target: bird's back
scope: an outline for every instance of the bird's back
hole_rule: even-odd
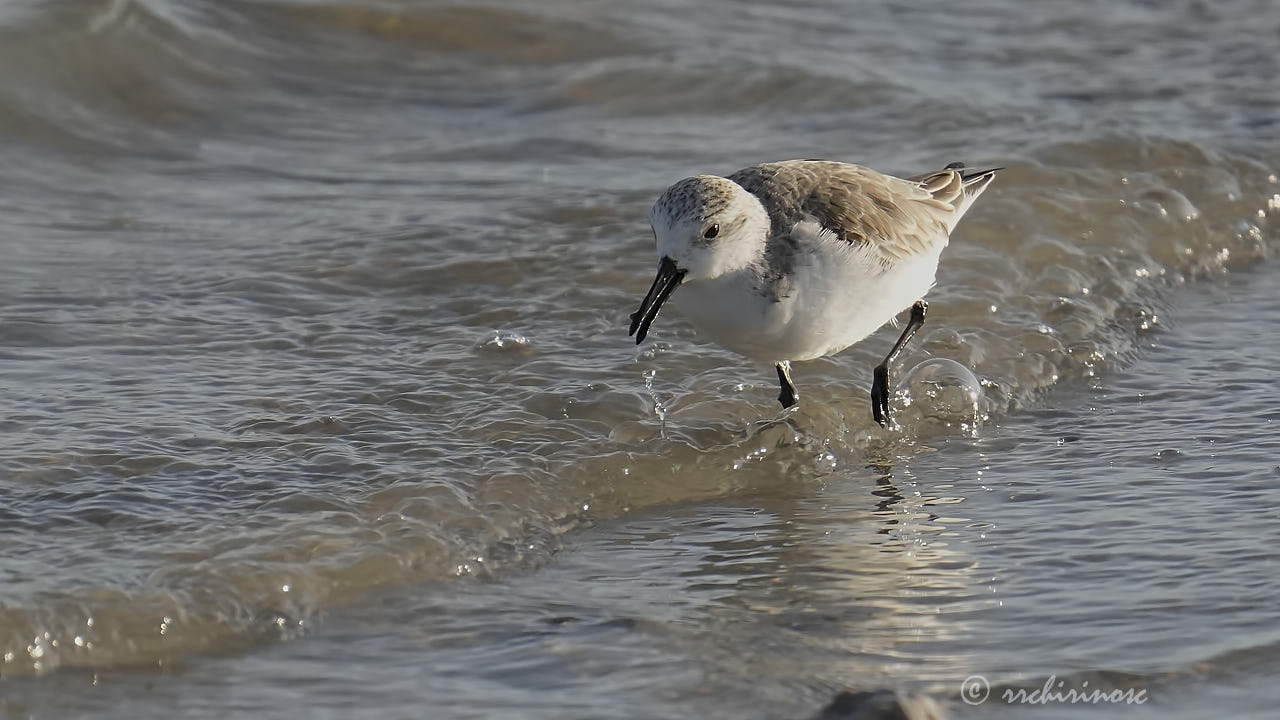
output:
[[[949,233],[978,196],[985,190],[997,170],[968,171],[958,162],[940,170],[905,179],[894,177],[854,164],[817,160],[794,160],[754,165],[727,176],[758,198],[769,214],[774,238],[788,235],[797,224],[812,220],[842,241],[873,249],[886,265],[935,249],[939,243],[945,245]]]

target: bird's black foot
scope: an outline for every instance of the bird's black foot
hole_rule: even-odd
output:
[[[889,380],[888,367],[898,356],[905,345],[923,325],[929,304],[922,299],[913,304],[909,320],[900,337],[882,363],[875,367],[871,394],[873,418],[882,427],[886,427],[889,414]]]
[[[787,389],[783,389],[778,397],[779,402],[784,409],[789,408],[798,404],[798,396],[794,392]]]
[[[870,391],[873,419],[882,427],[886,427],[889,416],[889,381],[887,365],[881,364],[874,369],[873,383]]]
[[[790,366],[788,361],[775,365],[777,372],[781,389],[778,399],[784,409],[790,408],[798,403],[798,395],[789,375]]]

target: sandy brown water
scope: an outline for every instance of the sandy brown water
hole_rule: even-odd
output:
[[[840,3],[487,4],[35,0],[0,9],[0,541],[0,714],[24,717],[422,716],[451,717],[807,717],[842,689],[902,688],[929,696],[955,716],[1105,716],[1105,708],[962,703],[960,681],[982,673],[999,693],[1056,679],[1148,688],[1147,717],[1264,716],[1280,699],[1268,679],[1280,662],[1277,601],[1276,272],[1280,114],[1279,11],[1269,2],[887,4],[851,9]],[[956,160],[1008,167],[960,226],[943,260],[928,323],[901,366],[900,428],[882,432],[870,420],[865,386],[896,331],[794,371],[806,402],[791,418],[777,415],[773,373],[705,343],[675,312],[664,313],[643,347],[626,339],[626,319],[653,276],[648,206],[675,179],[788,157],[830,157],[908,174]],[[977,407],[928,391],[921,362],[959,362],[982,383]]]

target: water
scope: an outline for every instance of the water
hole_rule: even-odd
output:
[[[16,717],[399,716],[478,717],[809,717],[841,690],[898,689],[930,698],[952,716],[1096,716],[1097,707],[1002,705],[1001,692],[1058,681],[1149,689],[1150,703],[1123,711],[1152,717],[1265,716],[1280,698],[1269,680],[1280,663],[1277,606],[1275,335],[1280,98],[1273,47],[1280,15],[1264,0],[1028,6],[1008,0],[948,5],[739,4],[492,4],[34,0],[0,11],[0,18],[0,296],[0,713]],[[870,420],[865,386],[896,331],[794,371],[806,403],[788,423],[776,416],[774,374],[704,343],[672,312],[639,349],[626,339],[626,319],[652,278],[648,206],[676,178],[789,157],[832,157],[908,174],[956,160],[1009,167],[962,223],[944,259],[926,327],[903,361],[898,430],[881,432]],[[960,682],[974,673],[990,678],[994,698],[975,710],[961,701]]]

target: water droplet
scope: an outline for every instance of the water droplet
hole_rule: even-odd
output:
[[[517,332],[509,330],[498,330],[490,333],[476,344],[479,349],[490,351],[513,353],[524,353],[532,350],[531,343],[528,338]]]

